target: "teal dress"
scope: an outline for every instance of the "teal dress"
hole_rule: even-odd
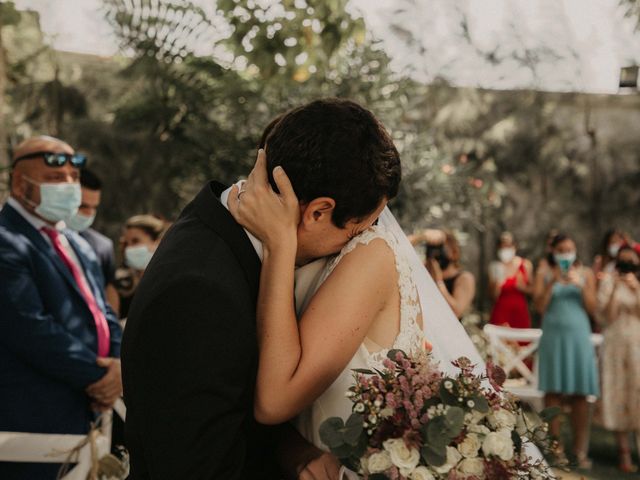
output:
[[[546,393],[552,393],[586,395],[599,395],[599,385],[595,351],[591,339],[591,329],[589,319],[584,307],[581,289],[575,285],[556,283],[553,287],[551,299],[542,322],[543,333],[541,337],[538,351],[539,389]]]

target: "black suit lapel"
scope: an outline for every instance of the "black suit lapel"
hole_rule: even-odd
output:
[[[260,260],[244,229],[236,223],[230,213],[220,202],[220,195],[227,187],[217,182],[208,182],[193,201],[192,206],[196,215],[225,241],[241,266],[254,296],[257,297],[261,264]]]

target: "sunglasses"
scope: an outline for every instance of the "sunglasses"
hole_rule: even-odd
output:
[[[77,154],[58,153],[47,151],[40,151],[27,154],[17,158],[13,161],[13,167],[21,160],[42,157],[46,165],[50,167],[61,167],[68,162],[74,167],[78,168],[82,168],[86,165],[87,159],[86,155],[75,153]]]

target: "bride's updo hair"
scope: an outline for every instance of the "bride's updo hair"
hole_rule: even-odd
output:
[[[337,203],[331,219],[337,227],[343,228],[347,221],[364,219],[378,207],[383,199],[392,199],[397,195],[401,176],[401,168],[399,155],[388,132],[376,117],[368,110],[352,101],[333,98],[314,101],[285,113],[270,124],[266,132],[266,147],[269,176],[272,186],[276,188],[271,173],[276,166],[282,166],[289,177],[300,202],[307,202],[319,197],[330,197]]]

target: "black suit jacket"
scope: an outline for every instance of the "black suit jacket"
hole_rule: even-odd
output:
[[[122,361],[125,402],[127,406],[126,438],[131,457],[131,479],[210,479],[279,478],[273,466],[273,430],[256,424],[253,417],[253,399],[258,358],[255,322],[255,312],[259,281],[260,261],[246,234],[219,201],[223,185],[211,181],[190,203],[164,237],[138,287],[130,310],[123,340]]]
[[[104,235],[91,228],[79,233],[90,245],[95,252],[100,264],[104,278],[104,282],[105,286],[114,283],[115,277],[115,258],[113,241]]]

